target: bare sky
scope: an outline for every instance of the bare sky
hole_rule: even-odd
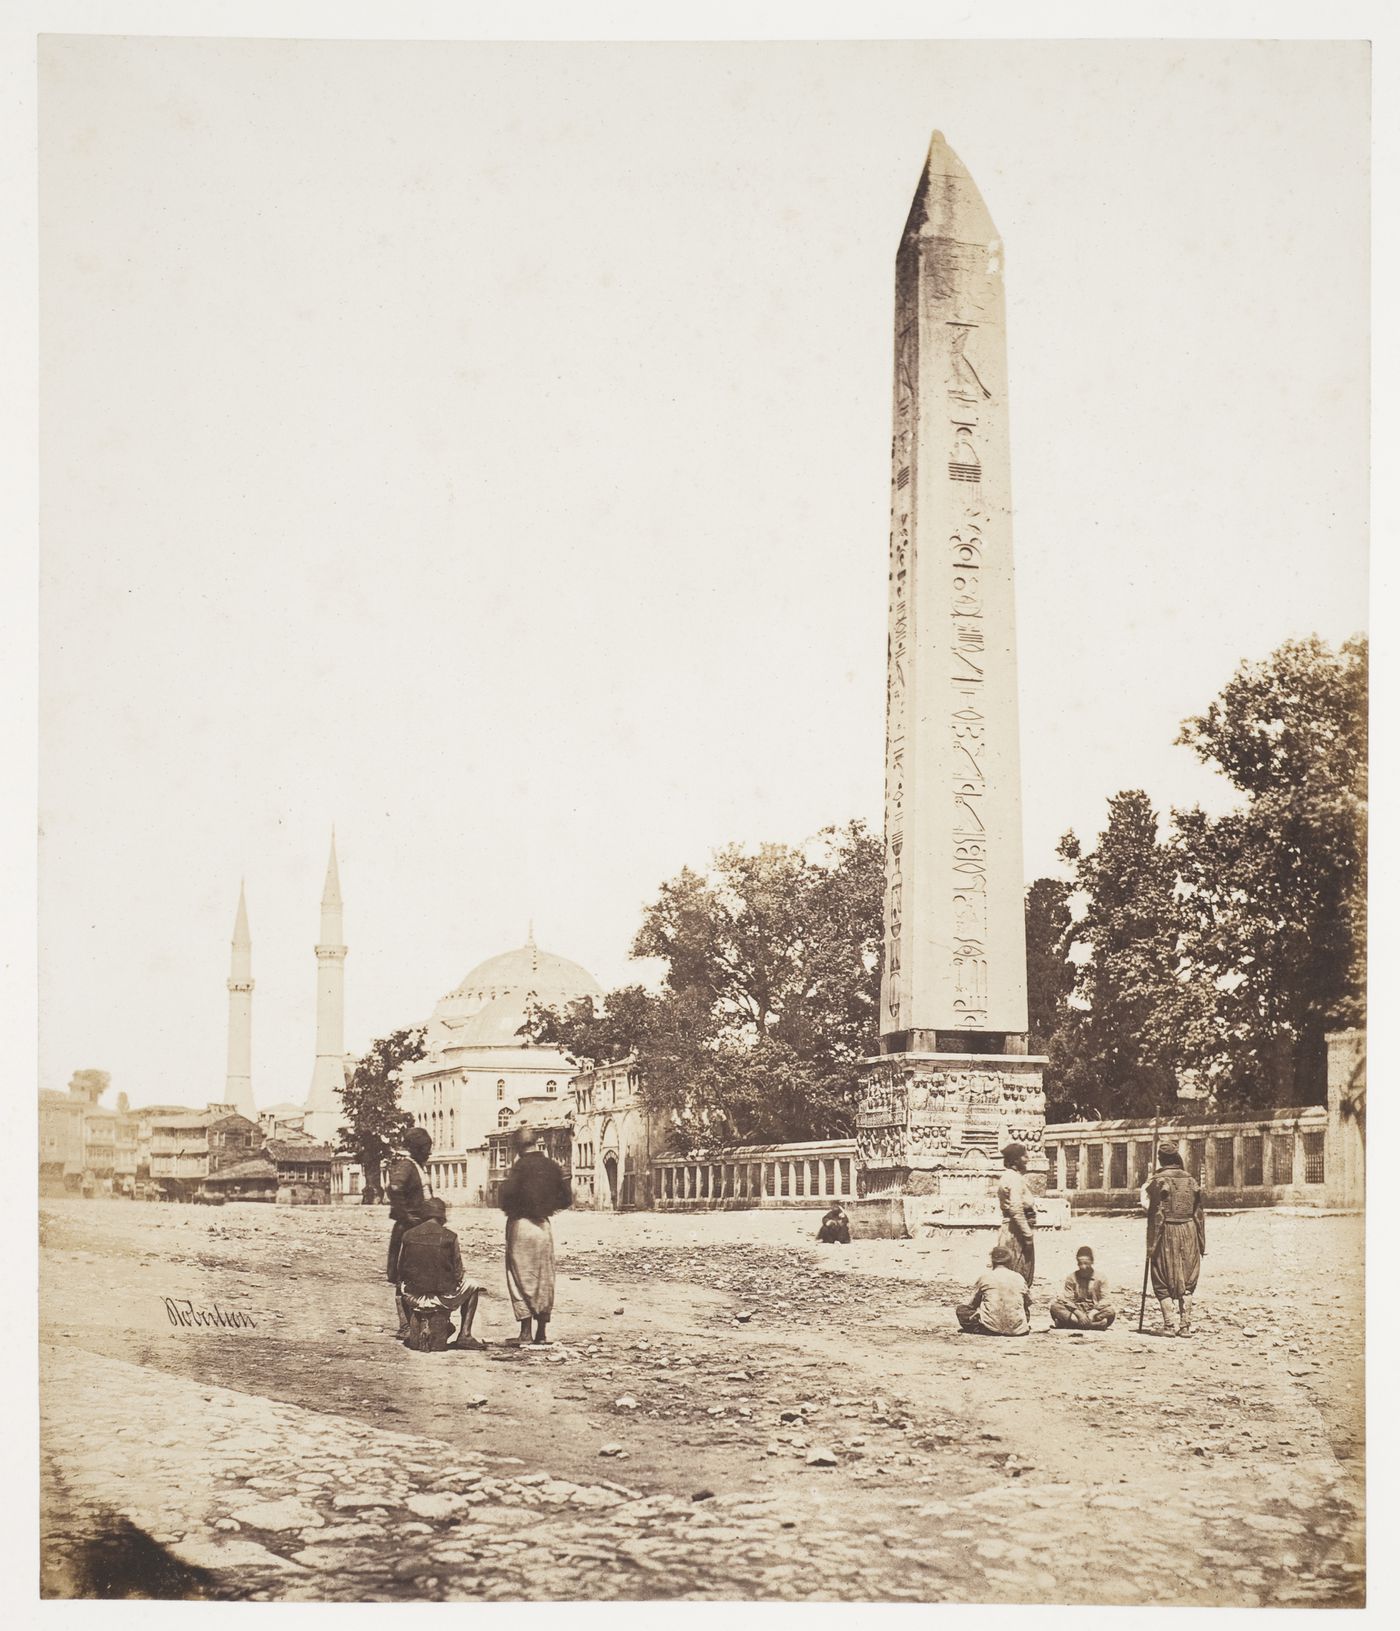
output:
[[[53,37],[41,49],[41,1081],[60,1087],[75,1067],[104,1067],[135,1101],[205,1102],[224,1087],[227,955],[240,877],[247,878],[255,977],[254,1089],[261,1104],[304,1096],[312,1068],[317,907],[331,821],[338,829],[347,934],[347,1044],[417,1021],[473,965],[526,935],[619,983],[642,906],[663,879],[728,840],[797,839],[853,815],[881,819],[892,259],[931,128],[940,127],[977,180],[1006,245],[1027,878],[1051,869],[1061,832],[1095,833],[1111,793],[1143,786],[1159,805],[1227,802],[1229,791],[1171,739],[1244,659],[1311,631],[1337,641],[1366,625],[1368,67],[1364,45],[1244,43],[644,46],[320,44]]]

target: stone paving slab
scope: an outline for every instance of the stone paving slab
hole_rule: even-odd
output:
[[[80,1492],[89,1523],[125,1519],[182,1563],[212,1576],[210,1595],[244,1599],[363,1601],[676,1597],[905,1598],[923,1601],[1076,1600],[1062,1573],[1065,1556],[1093,1546],[1101,1564],[1090,1600],[1102,1601],[1105,1579],[1123,1583],[1125,1601],[1264,1601],[1267,1578],[1241,1543],[1238,1477],[1207,1473],[1185,1503],[1149,1503],[1118,1488],[1075,1485],[998,1486],[949,1503],[922,1497],[896,1502],[907,1522],[877,1547],[798,1485],[699,1502],[611,1483],[581,1484],[537,1471],[509,1471],[457,1446],[205,1385],[67,1347],[49,1346],[42,1355],[47,1399],[84,1402],[80,1413],[59,1405],[45,1415],[45,1451],[67,1489]],[[1321,1462],[1271,1470],[1278,1511],[1248,1515],[1295,1570],[1287,1591],[1267,1593],[1270,1601],[1333,1602],[1358,1587],[1345,1558],[1348,1519],[1336,1466]]]

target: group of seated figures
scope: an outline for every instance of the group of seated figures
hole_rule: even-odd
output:
[[[1200,1185],[1185,1171],[1175,1144],[1163,1143],[1157,1151],[1156,1170],[1141,1188],[1142,1205],[1147,1214],[1147,1272],[1162,1312],[1162,1335],[1185,1337],[1191,1335],[1192,1307],[1205,1248],[1204,1199]],[[1029,1158],[1025,1145],[1011,1142],[1002,1151],[1004,1167],[997,1193],[1003,1223],[986,1272],[978,1278],[966,1303],[957,1305],[954,1312],[961,1331],[980,1335],[1012,1336],[1030,1333],[1031,1289],[1034,1280],[1036,1209],[1027,1177]],[[1105,1332],[1116,1320],[1107,1282],[1097,1271],[1093,1249],[1086,1245],[1078,1249],[1074,1271],[1065,1278],[1062,1291],[1048,1306],[1052,1328]],[[823,1244],[850,1243],[850,1218],[837,1203],[822,1218],[816,1239]]]

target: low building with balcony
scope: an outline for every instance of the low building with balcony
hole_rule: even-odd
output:
[[[156,1115],[151,1118],[150,1176],[169,1199],[191,1199],[204,1181],[213,1174],[247,1160],[262,1145],[262,1135],[256,1123],[218,1103],[203,1111]]]

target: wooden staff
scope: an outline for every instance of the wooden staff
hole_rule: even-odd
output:
[[[1148,1216],[1149,1227],[1146,1247],[1138,1330],[1140,1335],[1144,1330],[1146,1296],[1149,1281],[1151,1248],[1150,1220],[1151,1216],[1149,1204]],[[1156,1169],[1160,1108],[1159,1104],[1154,1107],[1154,1115],[1152,1149],[1148,1182]]]

